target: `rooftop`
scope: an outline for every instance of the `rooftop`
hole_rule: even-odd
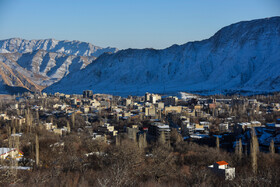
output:
[[[220,161],[216,162],[218,165],[228,165],[228,163],[224,161]]]
[[[169,125],[159,122],[154,122],[153,125],[158,127],[159,128],[169,128]]]

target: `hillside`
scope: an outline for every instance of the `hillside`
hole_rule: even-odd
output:
[[[119,95],[142,94],[146,92],[171,93],[180,91],[197,92],[205,94],[237,92],[244,92],[255,93],[280,91],[280,17],[270,18],[240,22],[223,28],[210,38],[206,40],[194,42],[190,42],[180,46],[176,45],[170,47],[162,50],[146,49],[132,49],[122,50],[112,54],[103,54],[92,63],[80,71],[74,71],[70,73],[60,81],[45,89],[46,92],[80,93],[86,89],[91,89],[95,92],[110,93]]]
[[[9,93],[27,91],[40,91],[46,87],[58,81],[72,71],[79,71],[95,60],[99,55],[105,52],[114,52],[118,50],[115,48],[101,48],[88,43],[76,41],[60,41],[52,39],[44,40],[25,40],[17,38],[5,40],[0,41],[0,63],[1,68],[0,77],[1,82],[0,93]]]

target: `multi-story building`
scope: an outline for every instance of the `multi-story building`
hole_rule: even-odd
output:
[[[170,96],[166,98],[165,97],[164,102],[166,106],[172,105],[170,106],[176,106],[178,101],[178,97],[177,97]]]
[[[93,96],[93,91],[91,90],[86,90],[84,91],[83,92],[83,98],[92,98]]]
[[[158,140],[160,137],[163,132],[165,136],[165,140],[166,142],[170,140],[170,130],[171,132],[169,125],[159,122],[153,122],[155,123],[151,124],[148,130],[149,135],[151,136],[153,140]]]
[[[149,106],[151,107],[145,107],[144,110],[146,111],[144,111],[146,116],[155,116],[156,114],[156,108],[153,106]]]

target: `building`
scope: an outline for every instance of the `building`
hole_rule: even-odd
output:
[[[128,98],[124,100],[124,104],[125,106],[129,106],[129,105],[133,104],[133,103],[132,99],[128,99]]]
[[[159,109],[164,109],[164,103],[163,102],[159,102],[155,104],[155,107]]]
[[[165,106],[164,111],[165,114],[172,113],[181,113],[182,111],[182,106],[168,106],[170,107],[166,107]]]
[[[145,112],[145,115],[148,116],[155,116],[156,114],[156,108],[153,106],[149,106],[151,107],[146,107],[144,108]]]
[[[62,129],[54,128],[56,129],[52,129],[53,133],[54,133],[61,136],[63,135],[63,129]]]
[[[229,129],[229,124],[227,123],[220,123],[219,126],[219,131],[222,132],[227,132]]]
[[[98,131],[101,132],[105,133],[109,132],[113,132],[114,130],[114,126],[109,125],[111,124],[106,123],[103,125],[98,127]]]
[[[151,95],[151,94],[147,92],[146,91],[145,98],[145,102],[150,102],[151,98],[150,99]]]
[[[2,159],[6,159],[13,158],[18,159],[22,157],[23,157],[23,152],[22,152],[19,150],[15,148],[0,148],[0,158]]]
[[[226,180],[233,180],[235,177],[235,168],[233,167],[229,167],[227,162],[223,161],[218,161],[220,162],[217,162],[212,165],[211,165],[207,167],[211,169],[211,171],[212,171],[218,175],[222,177]]]
[[[164,100],[164,104],[167,106],[171,105],[172,106],[176,106],[178,101],[178,97],[168,96],[170,97],[165,98]]]
[[[98,132],[104,134],[113,135],[111,136],[116,136],[118,133],[118,131],[114,129],[114,126],[112,126],[108,123],[106,123],[103,125],[98,127]]]
[[[161,100],[161,96],[157,94],[152,94],[147,92],[145,95],[145,102],[149,102],[154,104],[158,101]]]
[[[88,106],[84,106],[82,107],[81,108],[82,112],[84,113],[88,113],[90,109]]]
[[[150,102],[154,104],[158,101],[161,100],[161,96],[157,94],[152,94],[150,97]]]
[[[84,91],[83,92],[83,98],[92,98],[93,96],[93,91],[91,90],[86,90]]]
[[[148,130],[148,134],[152,137],[153,140],[158,140],[160,137],[163,132],[165,136],[165,140],[167,143],[170,139],[170,133],[171,131],[169,125],[159,122],[153,122],[155,123],[151,124]]]
[[[280,119],[277,119],[275,126],[275,127],[280,128]]]

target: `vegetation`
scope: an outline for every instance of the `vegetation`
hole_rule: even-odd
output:
[[[258,138],[253,130],[250,145],[250,151],[245,150],[240,139],[233,140],[236,144],[235,150],[230,152],[221,147],[221,141],[217,135],[213,142],[208,141],[206,146],[203,142],[184,141],[181,135],[174,127],[170,133],[170,141],[166,141],[165,133],[161,133],[158,142],[148,142],[145,134],[137,134],[133,129],[131,138],[121,130],[132,125],[137,125],[142,128],[149,123],[149,119],[142,116],[138,119],[122,120],[110,115],[110,109],[100,111],[96,117],[85,122],[84,117],[78,114],[59,116],[55,115],[47,116],[40,110],[32,110],[30,106],[43,105],[46,109],[62,101],[55,98],[45,98],[41,100],[30,100],[24,101],[25,109],[6,110],[8,114],[13,115],[19,114],[26,117],[25,122],[20,125],[18,120],[0,120],[0,143],[1,147],[18,147],[24,154],[24,158],[19,163],[12,160],[1,160],[1,166],[30,166],[31,170],[18,170],[1,168],[0,173],[0,186],[92,186],[224,186],[277,186],[280,182],[280,155],[275,153],[274,141],[270,142],[269,153],[259,152]],[[267,113],[259,114],[251,110],[251,116],[248,115],[250,107],[242,104],[237,104],[225,110],[224,116],[240,115],[236,122],[251,118],[266,122],[272,121],[280,116],[276,113],[268,114]],[[114,138],[109,136],[110,143],[104,139],[93,140],[91,134],[87,130],[86,126],[91,126],[94,131],[108,120],[119,130],[119,135]],[[207,166],[223,159],[236,169],[236,175],[235,179],[228,181],[211,172]],[[40,121],[49,122],[60,127],[67,126],[67,132],[61,136],[47,130],[41,125]],[[210,129],[211,133],[217,134],[217,126],[224,117],[214,111],[208,111],[216,118],[209,118],[213,125]],[[159,117],[162,121],[175,123],[180,125],[180,114],[170,114]],[[265,102],[276,102],[274,96],[269,97],[254,96]],[[3,113],[13,101],[1,102],[0,109]],[[202,121],[204,117],[194,116],[190,121],[195,122]],[[190,101],[194,103],[181,103],[187,105],[196,105],[195,101]],[[11,135],[22,133],[20,138]],[[259,107],[258,111],[266,111]]]

